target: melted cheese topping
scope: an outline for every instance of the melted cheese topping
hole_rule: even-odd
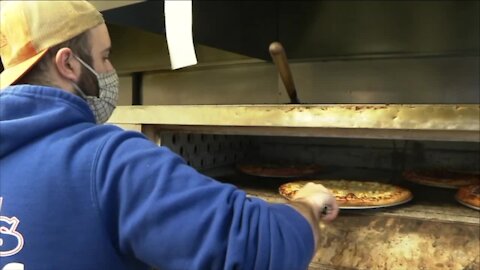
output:
[[[340,199],[345,199],[349,200],[357,198],[360,199],[384,199],[392,197],[394,193],[396,193],[397,188],[392,185],[375,182],[350,181],[346,180],[318,180],[316,181],[305,181],[289,183],[287,190],[285,190],[287,197],[290,193],[293,196],[295,193],[297,191],[309,182],[313,182],[324,186],[332,192],[334,196]]]

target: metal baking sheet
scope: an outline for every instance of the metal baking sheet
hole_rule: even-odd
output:
[[[458,202],[463,205],[470,208],[480,211],[480,207],[475,206],[467,203],[459,199],[458,196],[455,196],[455,198],[457,201]]]

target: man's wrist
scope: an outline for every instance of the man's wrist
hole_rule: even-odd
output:
[[[303,201],[300,199],[301,200],[292,201],[287,204],[288,205],[289,205],[302,215],[307,221],[310,225],[312,232],[314,240],[314,249],[316,252],[320,233],[319,228],[319,215],[316,214],[313,209],[307,202]]]

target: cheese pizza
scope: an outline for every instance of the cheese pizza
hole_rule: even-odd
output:
[[[408,170],[403,173],[404,178],[412,182],[424,185],[447,188],[458,188],[462,186],[480,183],[480,174],[476,173],[465,172],[443,169],[419,169],[415,170]]]
[[[409,201],[412,197],[412,193],[408,190],[398,186],[376,182],[366,181],[334,180],[315,180],[311,181],[297,181],[283,184],[279,188],[279,193],[287,199],[293,199],[297,191],[309,182],[321,184],[331,191],[336,198],[340,208],[361,208],[389,206],[403,203]]]

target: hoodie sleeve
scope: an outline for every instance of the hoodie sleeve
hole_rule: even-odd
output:
[[[244,191],[238,189],[232,185],[221,183],[199,173],[191,167],[186,165],[181,158],[166,148],[155,145],[140,134],[132,132],[119,132],[109,138],[97,153],[93,177],[92,194],[112,240],[122,253],[131,255],[149,265],[161,269],[292,269],[306,269],[313,255],[314,242],[310,225],[301,215],[288,205],[280,204],[271,204],[259,199],[247,197]]]

